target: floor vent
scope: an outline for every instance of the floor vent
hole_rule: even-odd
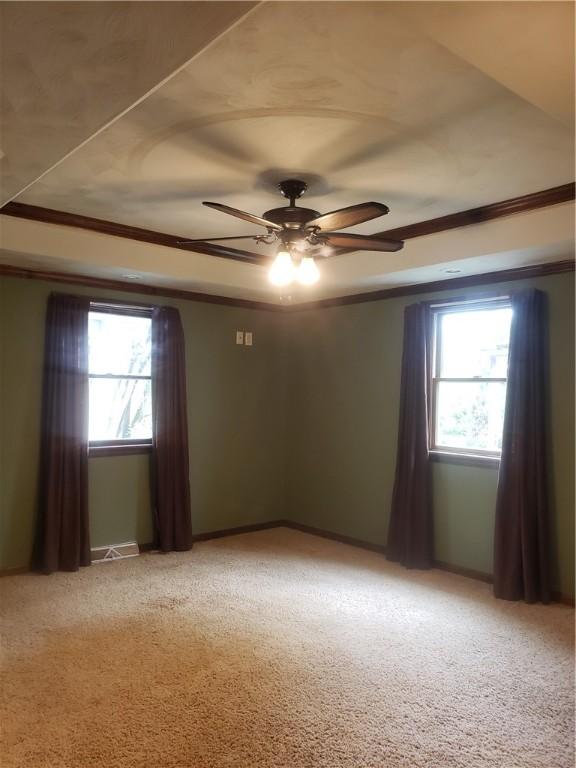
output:
[[[91,557],[92,563],[101,563],[138,556],[139,554],[139,548],[137,542],[128,542],[93,548],[91,550]]]

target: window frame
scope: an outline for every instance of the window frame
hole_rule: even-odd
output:
[[[444,446],[436,444],[437,391],[439,382],[503,382],[507,384],[508,377],[440,377],[441,353],[441,324],[439,320],[442,316],[449,313],[504,308],[512,308],[510,294],[483,294],[475,297],[465,296],[431,302],[428,302],[429,316],[429,338],[428,413],[428,447],[430,458],[436,462],[486,467],[499,467],[502,451],[491,451],[480,449],[472,449]]]
[[[88,457],[101,457],[146,454],[152,453],[153,437],[146,439],[140,439],[88,440]],[[106,300],[90,299],[89,313],[98,312],[98,313],[151,318],[154,307],[149,305],[127,302],[117,302]],[[111,374],[91,374],[88,368],[88,382],[92,378],[103,378],[142,379],[151,380],[152,376],[126,376]]]

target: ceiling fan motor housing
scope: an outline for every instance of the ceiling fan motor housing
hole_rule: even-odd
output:
[[[269,210],[264,213],[264,218],[290,229],[299,229],[305,226],[306,223],[314,219],[320,215],[317,211],[310,209],[293,206],[288,206]]]
[[[289,230],[297,230],[303,228],[306,223],[319,216],[318,212],[314,210],[295,206],[295,201],[303,195],[307,189],[307,183],[301,180],[295,179],[282,180],[278,185],[279,190],[283,196],[289,199],[290,203],[287,207],[271,209],[264,214],[264,218],[282,226]]]

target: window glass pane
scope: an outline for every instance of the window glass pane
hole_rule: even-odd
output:
[[[439,325],[441,350],[440,355],[440,378],[466,378],[481,377],[506,378],[510,327],[512,312],[510,307],[502,308],[458,311],[439,314]]]
[[[436,446],[473,450],[501,451],[506,388],[506,382],[437,382],[436,414]]]
[[[100,312],[89,312],[89,373],[96,374],[136,375],[150,376],[151,337],[151,318],[125,315],[118,315]]]
[[[150,439],[152,435],[151,402],[151,380],[117,379],[96,379],[90,378],[89,383],[89,440]]]

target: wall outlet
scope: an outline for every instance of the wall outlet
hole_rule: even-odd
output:
[[[236,344],[239,345],[243,345],[244,343],[244,332],[242,331],[236,331]]]
[[[245,335],[245,345],[248,346],[252,346],[253,344],[253,333],[251,332],[247,332],[246,330]]]

